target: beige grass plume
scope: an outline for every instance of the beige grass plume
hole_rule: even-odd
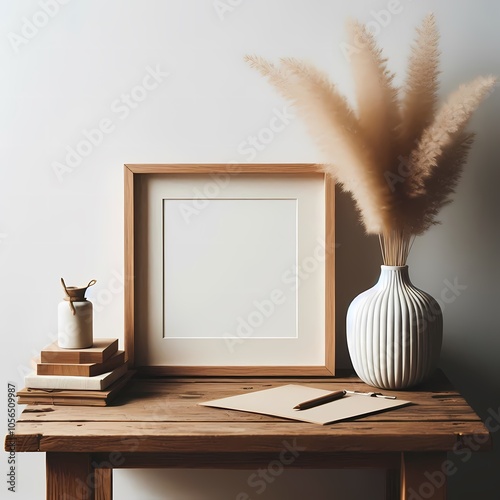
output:
[[[424,19],[421,26],[417,30],[417,37],[409,58],[407,73],[403,89],[403,95],[401,99],[401,122],[400,137],[402,154],[409,154],[419,139],[424,129],[432,122],[437,104],[437,93],[439,86],[438,78],[439,54],[438,44],[439,36],[434,15],[429,13]]]
[[[399,104],[397,98],[398,91],[393,85],[394,75],[387,70],[386,61],[382,56],[382,52],[377,46],[373,35],[368,32],[364,26],[356,21],[350,21],[347,25],[349,42],[353,48],[349,56],[356,90],[357,113],[363,135],[377,162],[379,170],[388,169],[392,167],[394,155],[399,151],[396,139],[400,122]]]
[[[471,82],[463,85],[453,92],[437,113],[429,126],[425,128],[416,148],[410,153],[410,163],[412,174],[407,184],[408,196],[414,197],[426,193],[425,180],[432,175],[434,169],[438,168],[440,159],[447,149],[453,149],[459,146],[459,139],[473,113],[483,99],[493,87],[496,80],[492,77],[478,77]]]
[[[383,177],[377,174],[377,165],[364,141],[364,137],[360,130],[359,122],[346,100],[324,74],[306,63],[291,59],[282,59],[280,68],[259,57],[247,56],[246,60],[273,84],[282,95],[292,101],[299,115],[304,121],[310,133],[325,156],[325,170],[333,175],[346,191],[351,192],[368,231],[377,233],[383,230],[384,224],[388,223],[388,211],[387,187]]]
[[[285,98],[293,103],[325,157],[324,167],[354,199],[367,232],[380,235],[384,262],[391,265],[403,265],[406,261],[412,238],[436,223],[439,210],[449,202],[459,179],[474,137],[465,130],[472,114],[495,85],[496,79],[492,77],[479,77],[457,89],[437,111],[438,69],[438,35],[434,15],[424,17],[410,55],[406,80],[400,96],[381,51],[365,27],[354,21],[350,22],[347,28],[351,45],[350,58],[356,90],[356,106],[351,106],[325,74],[309,64],[292,58],[282,59],[277,66],[258,56],[246,56],[247,62],[261,73]]]

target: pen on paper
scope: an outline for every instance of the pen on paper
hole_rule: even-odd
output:
[[[297,404],[293,409],[299,410],[303,410],[315,407],[324,404],[340,399],[345,396],[346,392],[344,389],[339,391],[335,391],[331,393]]]

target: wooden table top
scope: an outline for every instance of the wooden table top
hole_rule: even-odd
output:
[[[323,426],[256,414],[198,406],[200,402],[289,383],[298,383],[329,390],[343,389],[365,391],[374,391],[354,376],[345,377],[308,379],[244,378],[218,379],[134,379],[126,390],[110,407],[28,405],[20,416],[15,433],[16,452],[83,452],[206,453],[233,453],[237,450],[249,453],[272,453],[283,449],[284,440],[297,440],[300,446],[312,453],[430,452],[451,451],[468,439],[474,438],[477,449],[485,450],[491,447],[490,433],[480,419],[461,396],[439,372],[432,381],[414,391],[382,391],[413,402],[413,405],[348,421]]]

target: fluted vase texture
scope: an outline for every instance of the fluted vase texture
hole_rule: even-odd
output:
[[[426,380],[437,367],[441,350],[443,326],[442,311],[437,301],[427,293],[420,290],[411,283],[407,266],[388,266],[382,265],[379,279],[375,286],[357,296],[349,306],[347,314],[347,341],[350,357],[357,375],[367,384],[379,388],[396,390],[409,388]]]

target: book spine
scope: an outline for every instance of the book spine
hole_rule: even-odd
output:
[[[100,351],[90,350],[76,350],[72,351],[71,349],[41,350],[41,363],[65,363],[69,364],[88,363],[100,363],[104,362],[114,354],[118,349],[118,339],[114,339]]]
[[[51,375],[74,376],[82,376],[87,377],[99,375],[103,373],[111,371],[118,367],[124,363],[124,351],[118,351],[115,355],[103,363],[81,364],[51,363],[37,363],[37,375]]]
[[[98,400],[100,399],[84,398],[79,399],[71,398],[61,398],[50,400],[46,400],[40,399],[23,397],[18,399],[18,404],[29,405],[49,405],[78,406],[106,406],[108,401],[104,399]]]
[[[60,389],[83,390],[102,390],[126,373],[127,369],[127,365],[125,364],[120,367],[108,373],[92,377],[45,375],[39,375],[33,374],[25,376],[25,383],[26,387],[38,389]]]

